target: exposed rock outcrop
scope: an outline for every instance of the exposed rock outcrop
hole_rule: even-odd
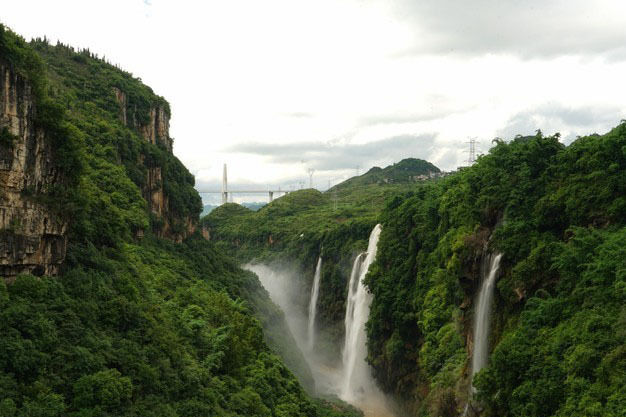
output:
[[[127,125],[127,101],[126,94],[118,88],[114,86],[113,91],[114,93],[117,101],[120,108],[120,121],[125,125]]]
[[[163,181],[163,167],[146,165],[145,158],[142,154],[138,162],[146,167],[146,180],[142,188],[142,195],[147,202],[151,211],[158,220],[154,232],[160,237],[167,238],[179,242],[196,231],[197,220],[188,217],[180,218],[170,208],[169,199],[164,190]],[[156,105],[150,108],[148,116],[148,122],[144,124],[138,123],[137,107],[129,104],[126,93],[117,88],[112,88],[120,110],[119,118],[121,122],[129,128],[134,128],[146,142],[163,147],[172,155],[173,141],[169,134],[169,113],[164,105]]]
[[[0,129],[3,139],[0,143],[0,275],[9,278],[20,273],[32,273],[36,275],[55,275],[65,257],[67,221],[47,208],[41,201],[40,197],[62,180],[57,168],[53,161],[52,147],[44,132],[33,125],[36,109],[31,88],[27,81],[0,61]]]
[[[163,106],[150,108],[149,117],[149,122],[145,125],[139,126],[139,130],[145,140],[153,144],[163,144],[167,150],[171,153],[173,144],[169,134],[169,116]]]
[[[173,141],[169,134],[169,113],[164,105],[155,105],[149,109],[147,123],[138,122],[137,106],[129,103],[126,93],[117,87],[113,87],[113,92],[119,107],[119,119],[125,126],[136,129],[147,142],[157,145],[163,145],[171,154],[173,149]]]

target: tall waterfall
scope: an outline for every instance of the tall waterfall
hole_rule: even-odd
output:
[[[315,341],[315,323],[317,308],[317,302],[319,293],[319,289],[321,274],[322,259],[320,255],[317,263],[312,286],[308,312],[308,346],[310,351],[312,351],[314,347]]]
[[[482,277],[482,285],[477,299],[474,322],[474,344],[472,358],[472,379],[487,363],[489,347],[488,343],[490,323],[490,315],[496,279],[500,264],[502,254],[498,253],[489,255],[486,259],[489,265],[487,269],[487,263],[483,266]]]
[[[378,239],[381,231],[381,225],[376,225],[370,236],[367,252],[359,255],[354,262],[349,284],[345,321],[345,339],[343,351],[343,373],[341,381],[341,398],[352,403],[363,400],[363,397],[371,393],[375,388],[369,367],[365,361],[366,355],[366,343],[365,324],[368,319],[372,297],[363,284],[363,280],[376,256]]]

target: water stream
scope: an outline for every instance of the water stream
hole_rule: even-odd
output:
[[[371,263],[376,259],[377,245],[381,230],[381,225],[376,225],[370,236],[367,252],[359,255],[355,260],[351,274],[346,305],[345,326],[345,339],[342,354],[343,368],[340,389],[340,397],[349,403],[360,404],[375,396],[380,394],[374,383],[369,366],[365,361],[367,353],[366,341],[365,324],[368,319],[372,295],[367,290],[363,282]]]
[[[315,344],[315,322],[317,310],[317,302],[319,293],[319,289],[321,274],[322,258],[319,256],[314,276],[313,284],[311,290],[311,294],[308,311],[308,345],[309,351],[313,351]]]
[[[365,324],[368,319],[372,296],[363,284],[363,280],[376,256],[378,239],[382,228],[378,224],[371,233],[367,251],[358,255],[354,261],[350,277],[346,304],[345,329],[345,337],[340,366],[329,365],[315,350],[317,304],[321,277],[322,259],[318,259],[314,278],[310,293],[307,318],[305,300],[298,302],[304,290],[295,272],[288,268],[256,264],[243,266],[258,275],[262,284],[267,290],[271,298],[285,313],[285,318],[298,346],[305,353],[305,358],[311,369],[319,395],[335,395],[361,409],[366,417],[394,417],[388,407],[386,398],[377,387],[373,379],[370,368],[365,360],[367,353]]]
[[[490,315],[496,280],[502,254],[498,253],[496,254],[491,254],[487,257],[488,267],[483,267],[482,285],[477,299],[474,322],[474,344],[472,356],[472,377],[487,365],[489,346]]]

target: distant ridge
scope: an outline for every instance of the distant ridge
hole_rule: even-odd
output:
[[[421,159],[413,158],[407,158],[384,168],[374,167],[362,175],[353,177],[331,188],[332,189],[340,190],[354,186],[360,186],[372,184],[394,184],[415,182],[435,174],[440,174],[441,170],[430,162]]]
[[[249,209],[253,211],[257,211],[268,203],[264,202],[242,202],[244,203],[240,203],[240,205]],[[207,215],[213,210],[218,207],[219,207],[219,205],[215,205],[209,204],[203,206],[203,210],[201,214],[200,215],[201,218]]]

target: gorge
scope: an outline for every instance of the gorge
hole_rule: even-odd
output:
[[[140,80],[89,52],[39,39],[27,42],[0,24],[0,356],[0,417],[200,416],[317,417],[395,416],[622,417],[626,408],[626,123],[622,122],[605,134],[582,136],[565,145],[558,134],[495,139],[490,149],[470,166],[445,175],[432,163],[409,157],[386,167],[374,167],[323,192],[313,189],[295,190],[254,211],[233,203],[222,204],[200,219],[202,207],[193,176],[174,154],[169,129],[170,105]]]
[[[565,410],[579,416],[599,404],[607,415],[619,415],[623,393],[614,383],[621,378],[611,371],[603,376],[594,372],[611,363],[614,369],[623,369],[620,353],[623,294],[611,288],[621,288],[623,261],[621,246],[626,208],[624,180],[626,127],[622,124],[606,134],[582,137],[565,147],[556,136],[519,137],[508,142],[496,140],[492,149],[473,166],[443,178],[421,184],[369,182],[370,173],[323,193],[305,190],[280,198],[256,213],[227,204],[216,209],[202,221],[218,247],[231,251],[242,261],[257,258],[287,266],[293,273],[291,277],[309,297],[320,246],[323,258],[316,314],[316,351],[334,370],[339,368],[346,350],[336,349],[347,340],[346,320],[354,316],[357,271],[364,258],[370,233],[377,222],[382,225],[375,259],[362,279],[371,300],[365,331],[367,351],[357,363],[368,362],[375,384],[390,398],[398,416],[457,416],[466,413],[486,415],[557,415]],[[572,376],[590,382],[583,396]],[[333,194],[345,202],[341,212],[334,211]],[[343,374],[335,373],[331,388],[344,383]],[[609,164],[614,175],[601,174]],[[581,362],[583,352],[594,353]]]

